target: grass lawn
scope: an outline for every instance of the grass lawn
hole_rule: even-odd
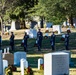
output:
[[[43,58],[44,54],[51,52],[52,52],[50,43],[49,39],[50,40],[49,36],[46,40],[46,38],[43,38],[42,45],[41,53],[40,51],[39,53],[37,47],[34,47],[34,44],[36,39],[28,39],[28,46],[27,59],[30,64],[30,65],[32,68],[34,72],[34,75],[44,75],[43,72],[44,71],[40,71],[37,69],[38,59],[39,58]],[[70,70],[69,68],[70,72],[70,75],[76,75],[75,73],[76,71],[75,66],[76,68],[76,30],[74,29],[72,29],[72,32],[70,34],[70,43],[69,47],[71,52],[71,61],[74,62],[74,66],[72,68],[70,65]],[[24,33],[25,30],[16,30],[18,31],[14,31],[15,35],[15,51],[12,53],[19,51],[24,51],[23,47],[21,47],[21,43]],[[56,34],[56,48],[55,46],[56,50],[54,51],[60,51],[65,50],[64,41],[61,41],[61,35],[63,34],[65,33],[66,29],[61,29],[63,30],[62,34],[60,35]],[[2,36],[2,40],[3,38],[2,43],[2,50],[7,47],[11,47],[9,45],[9,35],[6,34]],[[17,67],[17,72],[14,72],[13,75],[22,75],[20,73],[20,69],[21,68]],[[49,35],[51,35],[51,32],[49,32]],[[11,53],[11,48],[10,51]]]

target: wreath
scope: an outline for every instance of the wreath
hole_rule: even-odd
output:
[[[33,75],[33,70],[29,67],[27,68],[25,68],[24,71],[24,75]]]

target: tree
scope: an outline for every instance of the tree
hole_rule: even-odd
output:
[[[73,20],[72,19],[73,19],[73,17],[75,17],[76,15],[75,13],[76,13],[75,9],[76,10],[76,7],[75,6],[76,6],[76,0],[39,0],[39,2],[38,5],[35,6],[32,10],[31,12],[33,12],[33,15],[35,13],[35,15],[39,15],[40,16],[40,15],[43,15],[47,21],[52,21],[54,23],[55,22],[56,23],[56,22],[61,23],[62,21],[65,20],[65,18],[67,19],[67,18],[69,19],[69,23],[73,26]],[[57,21],[55,22],[55,21]],[[59,22],[58,21],[59,21]]]
[[[20,22],[24,24],[24,26],[26,28],[24,21],[27,16],[28,13],[27,13],[27,10],[29,10],[29,8],[31,8],[34,7],[34,5],[36,5],[38,3],[38,0],[12,0],[13,2],[10,3],[11,5],[9,5],[11,7],[7,9],[5,14],[5,19],[7,19],[7,17],[11,18],[11,19],[19,19],[20,20]],[[12,5],[12,6],[11,6]]]

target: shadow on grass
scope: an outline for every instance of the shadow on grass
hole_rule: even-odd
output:
[[[33,68],[37,68],[38,66],[37,67],[38,63],[38,59],[43,57],[34,57],[36,56],[33,57],[29,56],[31,57],[27,57],[28,63],[29,61],[29,66]]]
[[[76,58],[71,58],[70,64],[71,62],[70,67],[71,68],[76,68]]]

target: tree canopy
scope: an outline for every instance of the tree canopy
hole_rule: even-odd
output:
[[[32,16],[37,16],[44,17],[46,21],[51,22],[53,22],[55,25],[56,23],[59,24],[63,21],[67,19],[69,19],[70,24],[73,25],[73,20],[72,20],[75,16],[76,18],[76,10],[75,12],[76,8],[76,0],[0,0],[0,15],[4,17],[4,19],[10,18],[13,19],[24,19],[25,17]]]
[[[37,4],[33,9],[32,8],[30,12],[33,12],[34,15],[39,15],[40,17],[40,15],[44,16],[46,20],[54,23],[58,23],[56,22],[60,23],[68,18],[69,19],[71,20],[70,23],[72,24],[72,18],[76,16],[75,12],[76,13],[75,9],[76,11],[76,0],[39,0],[38,6]]]
[[[14,19],[19,18],[23,18],[29,13],[25,12],[30,9],[29,8],[35,7],[33,6],[36,5],[38,2],[38,0],[1,0],[0,3],[0,10],[1,8],[0,12],[2,16],[3,14],[6,18],[9,17],[12,19],[13,19],[16,18]]]

